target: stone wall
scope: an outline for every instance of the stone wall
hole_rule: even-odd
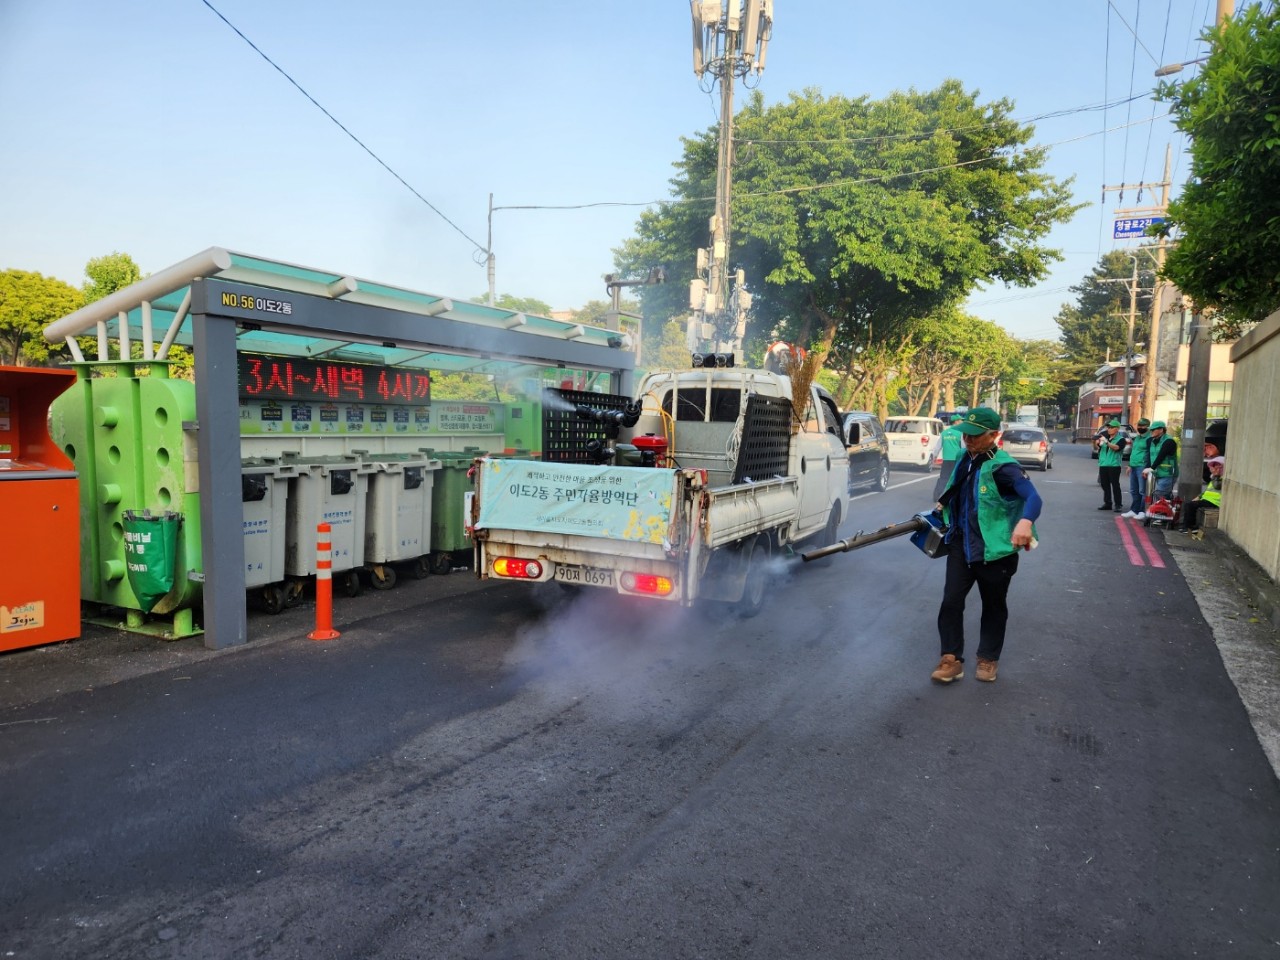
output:
[[[1275,581],[1280,579],[1280,311],[1269,316],[1231,348],[1234,376],[1220,528]]]

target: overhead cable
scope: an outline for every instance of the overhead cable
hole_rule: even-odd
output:
[[[202,0],[205,6],[220,19],[342,131],[363,150],[433,212],[482,253],[487,253],[487,247],[472,238],[409,183],[395,170],[362,141],[321,104],[288,73],[277,64],[224,15],[208,0]]]

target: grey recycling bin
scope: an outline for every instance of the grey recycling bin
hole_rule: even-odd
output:
[[[428,554],[431,549],[432,509],[434,478],[441,466],[440,462],[420,453],[387,453],[369,454],[360,452],[363,459],[375,469],[369,475],[366,513],[364,562],[370,573],[370,581],[376,589],[388,589],[396,583],[395,563],[413,561],[412,571],[417,578],[425,577],[430,569]]]
[[[302,457],[285,455],[282,462],[297,469],[288,495],[285,573],[291,577],[311,577],[316,571],[317,533],[319,524],[326,521],[330,526],[332,572],[336,583],[340,582],[350,597],[360,593],[360,582],[357,571],[364,563],[366,504],[368,476],[375,468],[354,455]]]
[[[296,467],[272,458],[247,458],[242,460],[242,503],[246,590],[258,598],[269,613],[275,614],[297,600],[301,592],[297,585],[286,584],[285,556],[287,536],[286,524],[289,481],[296,473]]]

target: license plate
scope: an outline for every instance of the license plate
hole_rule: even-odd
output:
[[[606,569],[575,565],[557,564],[556,571],[556,580],[567,583],[577,583],[586,585],[614,587],[614,571]]]
[[[899,446],[906,446],[910,445],[914,443],[914,441],[910,439],[895,439],[893,442],[894,445]]]

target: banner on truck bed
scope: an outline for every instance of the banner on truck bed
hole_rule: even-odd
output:
[[[667,538],[674,486],[674,469],[559,464],[507,459],[485,459],[480,487],[481,505],[477,526],[492,529],[530,530],[660,544]]]

